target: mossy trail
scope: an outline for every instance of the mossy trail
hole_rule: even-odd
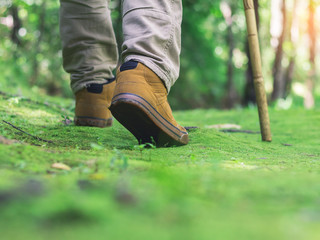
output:
[[[0,231],[4,239],[170,239],[318,239],[320,234],[320,110],[307,111],[297,107],[290,110],[270,110],[273,139],[272,143],[261,142],[259,134],[226,133],[210,128],[211,125],[229,123],[240,125],[244,130],[259,131],[256,108],[229,111],[201,110],[175,112],[176,119],[185,126],[196,126],[200,128],[190,131],[190,145],[174,148],[146,149],[137,146],[136,140],[117,122],[110,128],[104,129],[77,127],[64,121],[66,117],[73,118],[73,100],[46,97],[32,100],[2,95],[0,99],[0,135],[8,139],[14,139],[19,142],[2,141],[0,146]],[[15,129],[3,120],[33,135],[54,142],[50,143],[37,140]],[[70,171],[51,168],[52,163],[63,163],[71,167]]]

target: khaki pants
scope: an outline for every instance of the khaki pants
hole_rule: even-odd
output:
[[[115,36],[113,29],[107,0],[60,0],[61,5],[60,10],[60,29],[63,51],[63,65],[65,70],[71,74],[71,86],[73,91],[76,92],[91,83],[104,83],[109,79],[113,78],[112,71],[116,68],[118,61],[118,54]],[[122,11],[124,42],[122,46],[121,58],[123,63],[130,60],[135,60],[144,64],[159,76],[164,82],[169,92],[170,89],[178,77],[179,73],[179,58],[181,47],[181,31],[182,9],[181,0],[122,0]]]

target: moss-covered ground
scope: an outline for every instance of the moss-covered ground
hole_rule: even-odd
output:
[[[209,126],[217,124],[237,124],[244,130],[259,131],[256,108],[241,109],[229,111],[199,110],[175,112],[175,116],[182,125],[200,127],[190,132],[190,144],[184,147],[155,149],[139,147],[134,137],[115,121],[113,128],[100,129],[74,126],[68,119],[73,117],[73,100],[43,97],[29,99],[1,94],[0,100],[0,239],[7,239],[166,239],[249,239],[270,240],[299,239],[304,240],[319,239],[320,233],[320,113],[319,108],[309,111],[296,107],[286,110],[270,109],[273,143],[261,142],[259,134],[222,132]],[[62,163],[69,166],[71,170],[63,170],[51,167],[55,163]],[[41,139],[36,139],[14,128],[14,126]]]

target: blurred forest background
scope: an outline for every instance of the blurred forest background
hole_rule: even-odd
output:
[[[172,89],[169,100],[174,109],[206,108],[213,107],[229,109],[234,107],[249,106],[255,103],[252,75],[250,69],[245,19],[242,1],[226,0],[221,1],[203,0],[183,0],[184,10],[184,17],[182,27],[182,40],[181,71],[180,78]],[[261,43],[263,68],[267,91],[270,103],[286,108],[296,104],[312,109],[320,93],[318,66],[320,54],[318,41],[320,30],[320,0],[254,0],[255,4]],[[15,89],[13,94],[19,94],[25,88],[35,94],[45,94],[72,97],[69,87],[69,77],[62,69],[62,55],[59,34],[59,0],[0,0],[0,91],[4,92],[8,89]],[[122,41],[121,34],[121,13],[120,0],[111,0],[110,5],[114,26],[120,47]]]

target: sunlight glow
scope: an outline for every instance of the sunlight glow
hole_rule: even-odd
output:
[[[12,15],[7,15],[9,16],[0,18],[0,23],[10,28],[14,27],[13,26],[13,19]]]
[[[303,97],[305,96],[306,88],[304,84],[297,82],[295,83],[293,83],[292,89],[295,95]]]

